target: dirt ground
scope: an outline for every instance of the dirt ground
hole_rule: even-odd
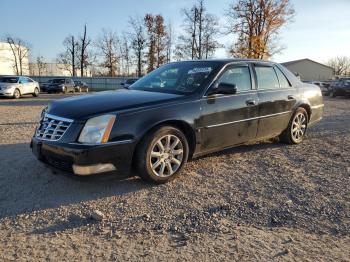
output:
[[[325,98],[325,114],[322,122],[308,130],[307,138],[302,145],[294,146],[269,141],[228,150],[189,162],[181,176],[169,184],[158,186],[148,184],[135,177],[128,179],[119,179],[115,176],[102,176],[85,179],[77,179],[67,175],[53,172],[35,159],[30,150],[29,143],[41,111],[51,100],[63,97],[62,95],[43,95],[38,98],[25,97],[19,100],[0,99],[0,261],[19,260],[25,261],[54,260],[70,261],[121,260],[146,260],[245,261],[257,260],[262,261],[280,260],[295,261],[350,261],[350,98]],[[100,211],[106,216],[102,222],[90,218],[95,209]]]

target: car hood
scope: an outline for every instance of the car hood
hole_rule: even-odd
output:
[[[140,91],[123,89],[122,90],[102,92],[91,94],[76,96],[58,100],[50,103],[47,110],[47,113],[66,118],[77,120],[81,119],[82,120],[86,119],[92,116],[129,109],[138,108],[170,102],[171,101],[180,99],[185,96],[180,95],[165,93]]]

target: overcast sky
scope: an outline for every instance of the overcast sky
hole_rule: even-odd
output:
[[[180,10],[193,4],[193,0],[65,0],[0,0],[0,38],[8,34],[23,38],[32,45],[32,58],[40,54],[50,61],[54,61],[58,53],[63,51],[62,42],[67,35],[81,33],[84,23],[88,24],[88,33],[93,39],[97,37],[103,28],[110,29],[120,32],[128,30],[127,26],[128,16],[142,15],[146,13],[161,14],[167,19],[171,21],[176,31],[180,30],[182,19]],[[281,31],[280,44],[285,47],[282,54],[274,56],[273,60],[281,62],[304,58],[309,58],[321,62],[325,62],[331,57],[343,55],[350,56],[350,0],[292,0],[296,13],[294,21]],[[221,19],[231,0],[205,0],[208,11],[216,15]],[[222,37],[221,42],[226,45],[233,41],[233,37]],[[221,49],[216,53],[216,57],[227,57],[225,49]]]

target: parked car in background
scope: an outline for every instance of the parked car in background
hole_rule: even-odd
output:
[[[59,93],[63,92],[64,93],[73,92],[74,94],[75,90],[75,84],[73,80],[69,78],[55,78],[57,79],[52,79],[52,81],[48,87],[47,90],[48,93]]]
[[[50,165],[78,175],[87,175],[99,173],[114,172],[122,174],[133,166],[143,179],[157,183],[164,183],[175,178],[189,159],[234,146],[275,137],[279,137],[281,141],[292,144],[300,144],[303,140],[308,128],[322,119],[324,105],[321,91],[317,85],[304,84],[285,68],[279,64],[255,60],[204,60],[170,63],[159,68],[139,80],[128,89],[123,89],[91,95],[86,95],[52,101],[42,113],[42,118],[31,142],[31,149],[38,159]]]
[[[89,87],[88,86],[85,82],[79,81],[74,81],[75,85],[75,91],[80,93],[81,92],[87,92],[89,91]]]
[[[129,78],[131,79],[127,79],[124,83],[121,83],[122,87],[127,88],[128,88],[138,80],[138,78]]]
[[[349,96],[350,98],[350,78],[344,78],[333,82],[331,86],[330,85],[330,89],[329,93],[331,97],[342,96]]]
[[[0,77],[0,96],[9,97],[11,97],[17,99],[21,97],[22,95],[31,94],[35,97],[39,96],[40,90],[40,88],[39,83],[28,77],[18,76],[3,76],[5,77]]]
[[[52,80],[48,80],[48,81],[40,85],[41,92],[47,92],[50,85],[52,84]]]
[[[313,84],[319,86],[321,90],[323,95],[329,95],[329,92],[330,82],[316,81],[305,81],[303,82]]]

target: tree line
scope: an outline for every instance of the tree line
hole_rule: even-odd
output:
[[[233,0],[224,11],[223,21],[208,11],[204,0],[194,0],[192,6],[181,9],[182,23],[182,30],[177,33],[161,14],[153,14],[149,13],[142,16],[129,17],[127,31],[118,33],[110,29],[102,29],[100,34],[93,40],[88,34],[88,28],[85,23],[81,34],[67,36],[63,41],[63,51],[57,55],[57,63],[64,67],[73,76],[79,75],[83,76],[87,75],[88,70],[93,70],[93,76],[127,76],[134,75],[139,77],[155,69],[168,62],[195,59],[207,59],[213,57],[219,48],[226,48],[229,57],[239,58],[269,59],[274,55],[282,51],[283,47],[278,42],[279,33],[286,24],[292,22],[295,12],[289,0]],[[327,62],[335,69],[335,73],[339,75],[346,73],[350,66],[348,58],[334,58]],[[36,59],[39,75],[45,65],[44,58],[40,55]],[[228,35],[231,43],[226,45],[218,41],[222,35]],[[15,41],[9,36],[6,41],[13,46]],[[19,58],[16,64],[19,69],[21,62]],[[18,74],[22,73],[18,68]]]

